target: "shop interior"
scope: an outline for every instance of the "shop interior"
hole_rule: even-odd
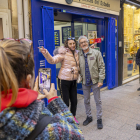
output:
[[[139,50],[140,44],[140,8],[135,7],[128,4],[124,4],[124,48],[123,65],[123,80],[124,80],[131,77],[139,74],[139,66],[136,65],[136,55],[138,48]]]
[[[78,18],[73,18],[74,17],[70,14],[58,13],[54,13],[54,34],[55,48],[59,48],[60,46],[64,46],[64,44],[65,40],[69,37],[75,37],[75,38],[77,42],[77,49],[79,49],[78,42],[78,38],[82,35],[87,36],[89,40],[90,39],[93,39],[100,38],[102,33],[101,32],[103,31],[99,30],[98,29],[98,23],[96,18],[96,20],[89,18],[79,18],[81,16],[78,16]],[[99,50],[102,49],[103,45],[105,48],[105,41],[101,42],[103,43],[98,43],[96,46]],[[57,65],[56,63],[56,74],[58,78],[58,75],[61,65],[59,62]],[[105,54],[104,56],[103,55],[105,61]],[[106,83],[106,80],[105,81]]]
[[[61,46],[64,46],[64,43],[67,38],[72,36],[71,27],[71,22],[59,21],[54,21],[54,30],[55,44],[55,48],[57,48]],[[97,25],[95,24],[84,23],[74,22],[74,36],[77,42],[78,43],[78,38],[82,35],[84,35],[88,37],[89,30],[90,31],[96,31],[93,33],[95,33],[93,37],[91,33],[91,38],[97,38]],[[56,64],[56,67],[58,71],[61,66],[60,62],[59,64]],[[79,47],[77,43],[77,49],[79,49]]]

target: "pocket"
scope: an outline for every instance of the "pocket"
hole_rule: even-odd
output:
[[[97,70],[94,70],[92,73],[93,78],[97,78],[95,79],[99,78],[99,74]]]

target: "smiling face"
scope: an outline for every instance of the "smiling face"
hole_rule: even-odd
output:
[[[87,50],[88,48],[88,43],[87,39],[83,38],[79,41],[79,45],[81,49],[82,47],[82,50]]]
[[[74,40],[69,40],[68,42],[68,46],[70,49],[70,50],[74,51],[76,47],[76,44]]]

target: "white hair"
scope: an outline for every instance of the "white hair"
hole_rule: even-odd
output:
[[[85,36],[80,36],[78,40],[78,44],[80,45],[80,40],[82,39],[86,39],[87,41],[88,42],[89,42],[88,38]]]

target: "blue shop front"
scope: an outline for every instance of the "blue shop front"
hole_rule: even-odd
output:
[[[35,74],[37,77],[39,68],[51,68],[52,72],[51,79],[53,84],[55,83],[59,95],[59,90],[57,87],[57,78],[58,74],[61,64],[54,65],[47,63],[43,56],[38,49],[39,46],[44,46],[49,51],[52,56],[54,49],[64,45],[64,41],[70,36],[75,37],[77,41],[80,35],[84,35],[88,37],[88,39],[92,39],[93,41],[97,40],[101,38],[102,39],[100,43],[97,43],[97,46],[101,52],[105,63],[106,76],[102,87],[108,87],[108,90],[118,86],[118,29],[118,25],[117,23],[118,19],[119,11],[115,11],[108,9],[112,7],[118,6],[118,10],[120,6],[119,0],[115,0],[117,3],[117,5],[113,4],[111,0],[99,1],[97,0],[80,0],[82,1],[76,0],[43,0],[45,1],[39,0],[31,0],[32,8],[32,32],[34,52],[35,68]],[[82,85],[77,83],[77,93],[83,94],[82,89]]]

